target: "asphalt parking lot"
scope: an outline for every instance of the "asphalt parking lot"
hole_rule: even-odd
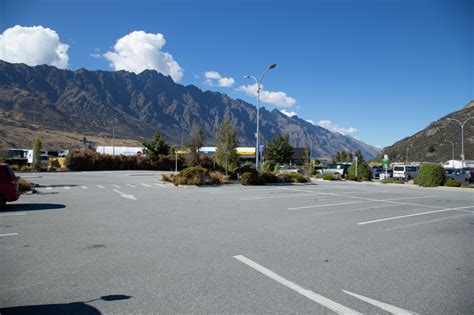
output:
[[[1,278],[0,287],[0,313],[60,313],[73,312],[89,314],[156,313],[266,313],[465,314],[474,314],[474,214],[474,192],[457,190],[409,188],[404,186],[327,182],[318,181],[310,185],[193,187],[177,188],[162,182],[158,172],[125,172],[52,173],[30,175],[30,181],[40,184],[37,194],[23,196],[0,213]]]

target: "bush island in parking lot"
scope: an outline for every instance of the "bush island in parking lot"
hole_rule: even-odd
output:
[[[293,181],[299,183],[303,183],[308,182],[307,178],[301,174],[296,172],[292,172],[289,174]]]
[[[445,181],[445,169],[441,165],[437,164],[422,164],[420,168],[419,173],[415,180],[415,184],[424,187],[434,187],[443,185]]]
[[[270,172],[265,172],[260,176],[262,176],[266,184],[267,183],[278,183],[279,181],[278,177],[274,174]]]
[[[211,175],[208,169],[204,168],[200,166],[196,166],[190,167],[184,169],[177,174],[172,178],[173,184],[177,186],[180,185],[195,185],[199,186],[209,184],[216,184],[217,182],[216,178]]]
[[[261,185],[265,184],[265,180],[257,173],[253,172],[246,172],[242,174],[240,178],[240,183],[243,185]]]

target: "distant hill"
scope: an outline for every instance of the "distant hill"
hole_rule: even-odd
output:
[[[460,160],[461,148],[461,126],[457,123],[453,121],[449,122],[448,118],[453,118],[463,122],[469,118],[474,116],[474,101],[471,101],[460,110],[449,114],[432,123],[424,129],[412,136],[403,139],[390,146],[383,149],[380,156],[376,159],[381,159],[384,154],[388,154],[391,161],[405,161],[407,147],[409,160],[414,161],[443,162],[452,159],[452,145],[445,140],[453,141],[455,145],[455,159]],[[464,145],[465,159],[474,159],[474,118],[464,126]]]
[[[194,124],[201,124],[205,129],[209,146],[215,143],[215,134],[218,126],[225,117],[229,117],[237,126],[241,146],[254,146],[256,111],[254,106],[239,99],[231,99],[225,94],[208,91],[204,92],[193,85],[184,86],[176,83],[170,78],[151,70],[147,70],[138,75],[124,71],[111,72],[105,71],[90,71],[82,69],[76,71],[62,70],[46,65],[32,67],[22,64],[12,64],[0,60],[0,137],[0,142],[8,146],[23,147],[30,147],[32,140],[25,135],[27,130],[43,131],[42,137],[52,136],[45,141],[62,147],[74,144],[81,135],[90,136],[107,133],[109,138],[114,125],[117,138],[140,140],[150,137],[158,128],[163,136],[171,143],[180,144],[182,132],[186,141]],[[312,147],[314,157],[331,157],[336,151],[360,149],[366,158],[370,159],[378,154],[377,149],[353,138],[329,131],[297,117],[288,117],[277,110],[269,111],[262,107],[261,112],[261,133],[264,141],[269,141],[278,133],[289,133],[291,143],[297,147]],[[57,137],[55,131],[61,132],[62,137]]]

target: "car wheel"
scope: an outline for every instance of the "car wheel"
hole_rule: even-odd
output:
[[[2,195],[0,195],[0,209],[1,209],[5,208],[6,202],[6,200],[4,196]]]

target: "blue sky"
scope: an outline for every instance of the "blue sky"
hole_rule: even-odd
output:
[[[155,67],[172,76],[181,84],[194,84],[202,89],[220,91],[255,104],[252,82],[242,77],[248,74],[258,76],[271,62],[279,65],[264,78],[266,109],[274,108],[297,113],[299,117],[351,135],[367,143],[378,146],[387,146],[422,129],[445,114],[459,109],[473,99],[474,1],[383,0],[375,1],[257,1],[42,1],[2,0],[0,4],[0,31],[3,35],[1,59],[16,58],[30,58],[30,62],[44,62],[74,70],[80,68],[109,70],[126,69],[138,72],[143,67]],[[40,26],[51,29],[58,37],[49,45],[47,40],[39,40],[35,47],[25,48],[19,34],[28,34],[23,28],[6,34],[15,24],[23,27]],[[51,56],[47,49],[57,49],[53,42],[69,45],[61,56]],[[130,48],[145,47],[146,57],[139,49],[129,56]],[[115,46],[118,40],[132,33],[120,47]],[[144,45],[152,43],[151,51]]]

